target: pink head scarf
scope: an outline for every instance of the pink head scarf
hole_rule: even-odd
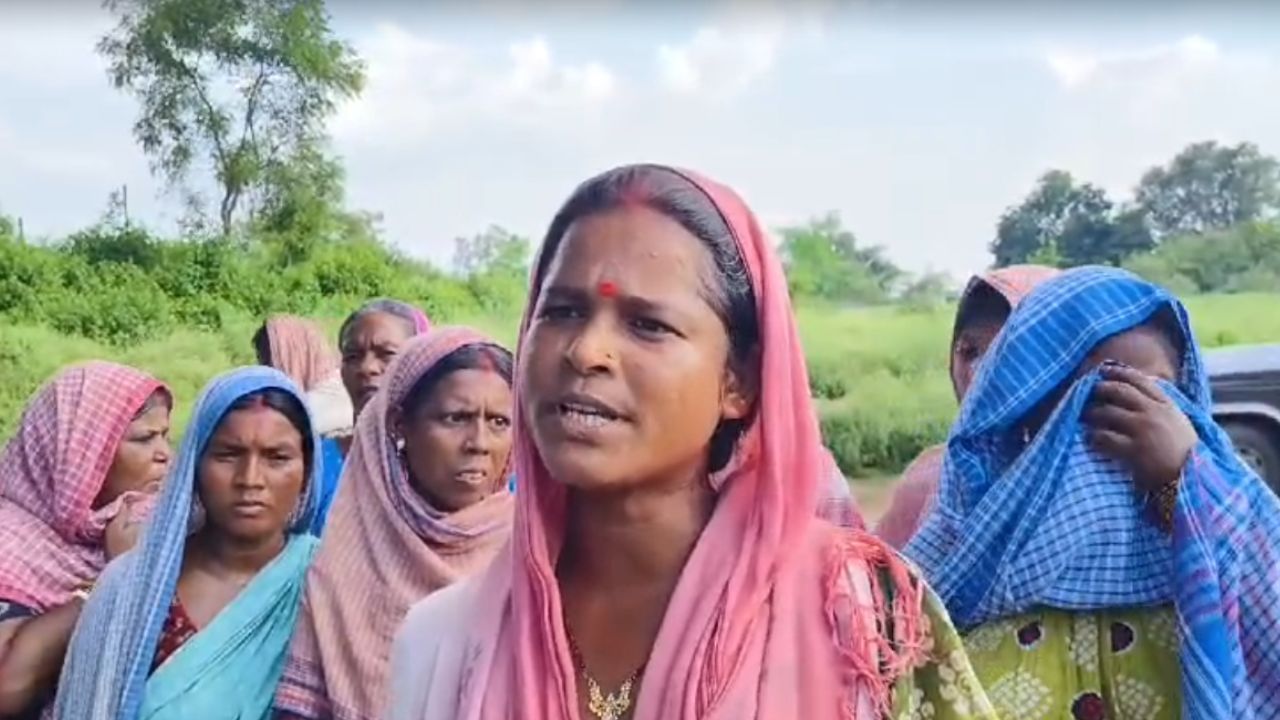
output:
[[[335,376],[340,370],[340,357],[320,326],[311,320],[291,315],[276,315],[267,320],[265,326],[270,352],[272,366],[289,376],[305,391],[310,391],[319,384]]]
[[[921,587],[888,548],[866,535],[842,531],[814,516],[828,471],[811,401],[804,360],[782,268],[765,233],[740,198],[724,186],[681,171],[674,171],[695,185],[718,208],[734,235],[753,284],[761,333],[761,389],[754,420],[739,443],[733,472],[712,479],[719,495],[714,512],[684,568],[646,665],[635,707],[635,720],[778,719],[828,720],[878,717],[888,700],[891,678],[919,659]],[[481,577],[457,717],[472,720],[519,717],[525,720],[573,720],[578,717],[575,668],[566,639],[555,569],[565,532],[567,492],[545,469],[517,398],[516,453],[520,485],[512,543]],[[890,613],[897,638],[912,651],[898,653],[876,630]],[[878,583],[881,569],[902,589],[886,608]],[[527,329],[540,288],[532,287],[523,328]]]
[[[90,362],[65,369],[35,394],[25,408],[19,428],[0,456],[0,599],[20,604],[41,612],[68,602],[76,589],[95,580],[104,566],[103,532],[126,498],[94,511],[92,504],[101,491],[119,445],[131,421],[154,392],[168,390],[155,379],[135,369],[107,362]]]
[[[320,549],[307,578],[302,613],[297,624],[285,673],[277,692],[276,707],[304,718],[364,719],[381,718],[391,641],[409,606],[429,594],[485,566],[509,538],[514,500],[506,488],[505,471],[496,492],[477,504],[448,515],[430,506],[411,486],[392,436],[389,414],[402,403],[417,381],[441,360],[466,345],[495,343],[468,328],[436,328],[407,342],[391,365],[387,382],[361,415]]]
[[[915,533],[932,506],[940,478],[945,446],[939,445],[926,449],[905,470],[888,509],[876,527],[876,533],[886,542],[898,549],[902,549]],[[972,278],[960,300],[961,306],[978,287],[989,287],[1005,298],[1011,309],[1017,306],[1036,286],[1058,274],[1059,269],[1038,265],[1015,265],[987,271]],[[957,321],[949,348],[949,357],[954,358],[954,353],[950,351],[960,330],[957,311]]]

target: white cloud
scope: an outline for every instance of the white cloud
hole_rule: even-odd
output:
[[[1136,73],[1159,73],[1163,75],[1193,73],[1210,67],[1223,60],[1224,54],[1216,43],[1200,35],[1189,35],[1174,43],[1114,51],[1093,51],[1074,49],[1049,49],[1043,57],[1050,71],[1064,88],[1074,89]]]
[[[1280,100],[1265,89],[1280,86],[1280,59],[1274,54],[1220,43],[1200,35],[1190,35],[1169,43],[1105,51],[1054,49],[1040,56],[1061,90],[1055,97],[1042,132],[1056,140],[1048,164],[1065,167],[1123,197],[1127,195],[1145,168],[1165,162],[1190,142],[1213,139],[1223,143],[1260,142],[1265,153],[1280,151],[1273,122],[1280,110]]]
[[[355,43],[367,63],[368,77],[364,94],[341,109],[330,128],[340,140],[389,141],[413,141],[436,134],[443,126],[463,124],[482,118],[500,118],[506,121],[538,123],[559,112],[588,110],[613,98],[619,91],[617,79],[612,70],[596,60],[574,65],[558,62],[547,40],[540,36],[508,44],[504,57],[496,52],[450,44],[412,33],[394,24],[383,24],[371,35]]]
[[[667,89],[680,94],[707,93],[718,96],[727,96],[741,92],[770,72],[775,65],[782,37],[780,27],[741,28],[727,31],[715,26],[701,28],[688,43],[679,46],[661,45],[657,51],[657,60],[661,81]]]
[[[599,62],[588,62],[582,65],[556,66],[549,45],[543,37],[536,37],[531,40],[511,44],[508,49],[511,67],[499,88],[497,99],[502,103],[531,103],[547,106],[590,104],[609,99],[617,91],[617,82],[611,70]]]

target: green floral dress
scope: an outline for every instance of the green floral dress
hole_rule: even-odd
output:
[[[892,720],[999,720],[1000,716],[988,698],[968,657],[962,639],[952,624],[942,603],[932,591],[925,590],[924,619],[928,624],[931,646],[927,648],[929,662],[895,682]]]
[[[981,625],[963,638],[967,654],[987,695],[1001,717],[1010,720],[1179,720],[1181,713],[1180,674],[1177,627],[1171,607],[1079,613],[1048,609]]]

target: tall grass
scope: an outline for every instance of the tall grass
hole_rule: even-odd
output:
[[[896,472],[923,448],[943,439],[954,414],[955,404],[947,372],[949,339],[954,307],[926,310],[895,307],[849,310],[803,305],[797,315],[826,440],[846,471],[861,476]],[[184,426],[196,394],[208,378],[230,367],[254,362],[249,339],[260,321],[242,313],[228,312],[219,331],[181,328],[163,338],[117,348],[36,325],[0,325],[0,438],[11,435],[28,396],[64,364],[91,358],[109,359],[143,368],[170,384],[177,396],[176,429]],[[1243,343],[1280,342],[1280,294],[1242,294],[1193,297],[1188,302],[1198,339],[1206,347]],[[518,318],[508,315],[473,315],[438,319],[443,322],[474,325],[509,345],[515,340]],[[334,335],[344,313],[356,304],[352,301],[332,300],[323,302],[316,318]]]

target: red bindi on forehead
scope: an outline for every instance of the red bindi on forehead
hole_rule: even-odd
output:
[[[272,409],[267,402],[265,396],[259,395],[254,397],[244,406],[241,409],[248,411],[259,412]]]
[[[617,296],[618,292],[618,288],[617,284],[611,281],[606,280],[598,283],[597,287],[597,291],[600,296],[604,298],[613,298]]]

